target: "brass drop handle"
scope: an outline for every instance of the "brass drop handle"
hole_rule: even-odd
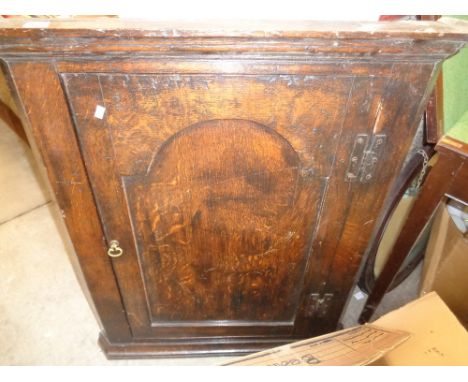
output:
[[[120,257],[123,253],[123,252],[122,248],[119,247],[119,243],[117,240],[113,240],[111,241],[110,242],[110,247],[109,247],[107,252],[108,256],[113,257],[113,258]]]

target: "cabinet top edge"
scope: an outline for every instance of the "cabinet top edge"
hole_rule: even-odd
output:
[[[0,19],[0,38],[10,38],[19,39],[35,37],[95,37],[170,38],[214,38],[218,37],[239,38],[285,38],[342,39],[406,39],[456,41],[468,41],[468,22],[456,19],[443,17],[437,21],[410,21],[406,20],[382,22],[310,21],[286,21],[282,20],[274,21],[221,20],[211,21],[153,21],[133,19],[106,18],[88,19],[84,18],[76,19]]]

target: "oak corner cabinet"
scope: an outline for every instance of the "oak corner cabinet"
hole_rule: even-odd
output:
[[[226,22],[221,24],[153,23],[110,19],[94,21],[53,20],[45,24],[7,20],[0,21],[0,57],[23,112],[27,133],[45,167],[72,241],[87,290],[101,326],[100,343],[108,357],[148,357],[247,353],[335,330],[387,197],[405,159],[429,95],[439,64],[464,46],[468,33],[466,22],[321,23],[317,22],[266,23]]]

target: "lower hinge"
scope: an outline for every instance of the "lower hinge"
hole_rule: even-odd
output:
[[[308,296],[306,304],[305,313],[305,317],[316,317],[323,318],[327,316],[334,294],[330,293],[324,293],[322,296],[318,293],[313,293]]]

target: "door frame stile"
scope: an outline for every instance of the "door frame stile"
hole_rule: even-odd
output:
[[[132,336],[110,260],[106,255],[105,239],[100,220],[95,205],[93,195],[77,139],[60,79],[53,63],[49,61],[33,61],[7,60],[7,65],[12,86],[15,90],[19,106],[22,111],[23,125],[31,143],[36,160],[46,169],[50,185],[65,222],[70,238],[62,238],[67,241],[71,241],[76,252],[76,259],[71,255],[71,261],[78,279],[84,278],[85,282],[80,282],[82,288],[106,337],[113,342],[126,342],[131,340]],[[83,243],[82,237],[86,237],[87,241]],[[75,259],[80,263],[78,268]]]

